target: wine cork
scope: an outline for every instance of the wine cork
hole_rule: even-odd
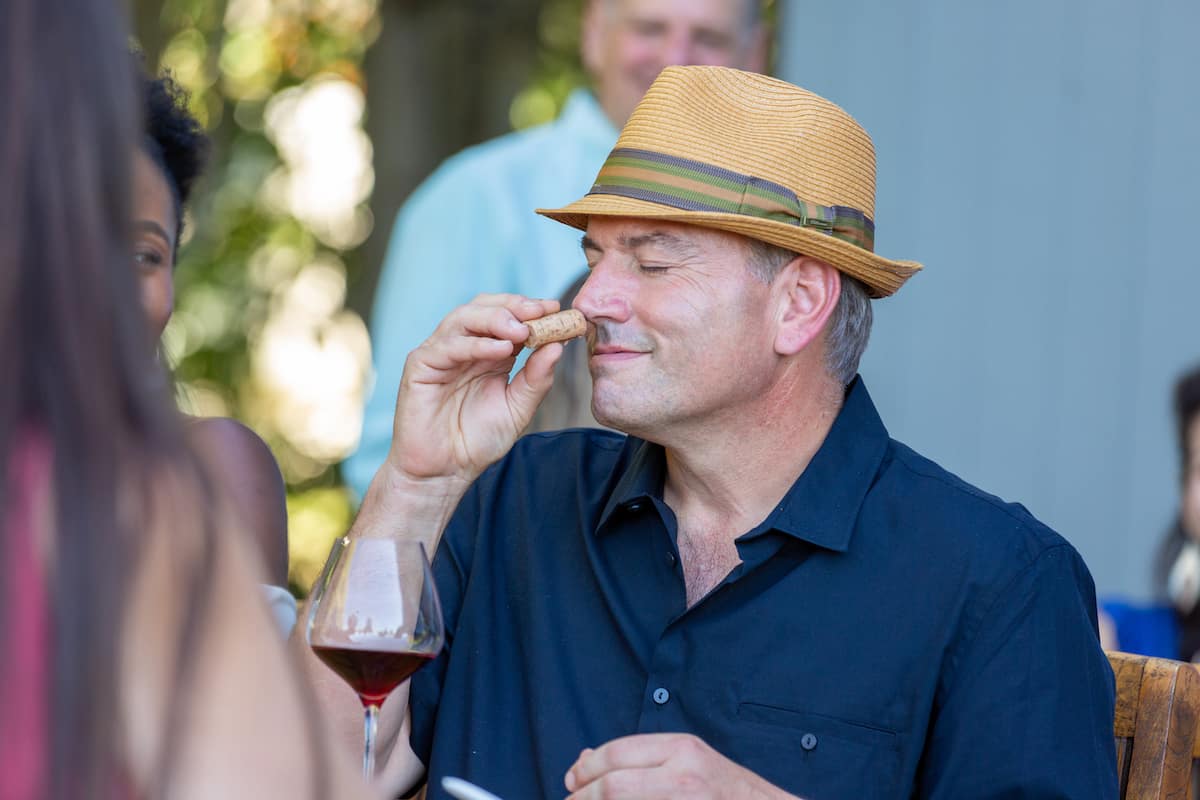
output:
[[[574,309],[567,309],[524,323],[531,333],[523,346],[531,349],[535,349],[549,343],[569,340],[584,335],[587,330],[587,323],[582,313]]]

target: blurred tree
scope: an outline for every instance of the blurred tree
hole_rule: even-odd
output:
[[[368,314],[379,267],[382,262],[392,221],[405,198],[443,159],[468,146],[502,134],[512,128],[511,109],[521,90],[542,78],[546,38],[546,18],[573,15],[577,29],[580,0],[384,0],[380,10],[382,26],[380,38],[367,54],[365,65],[369,114],[367,128],[375,148],[376,187],[370,204],[376,224],[363,254],[371,268],[359,275],[351,293],[351,306],[364,315]]]
[[[191,94],[191,106],[214,140],[214,160],[194,199],[177,272],[177,311],[163,339],[181,388],[182,404],[192,413],[236,416],[257,430],[271,446],[288,481],[292,576],[298,591],[304,591],[318,570],[332,538],[343,533],[351,518],[350,496],[342,487],[337,464],[355,447],[361,424],[362,396],[369,382],[369,343],[364,323],[394,216],[411,190],[446,157],[473,143],[555,118],[569,91],[585,81],[578,57],[581,0],[131,0],[131,18],[150,70],[168,69]]]
[[[538,42],[567,24],[578,28],[578,0],[278,0],[133,0],[131,17],[149,69],[167,69],[191,94],[191,106],[214,140],[214,159],[194,201],[177,275],[177,309],[163,341],[180,383],[183,405],[193,413],[232,415],[253,426],[270,443],[288,482],[293,581],[302,592],[311,580],[330,542],[350,521],[350,500],[341,486],[337,463],[356,445],[363,392],[369,379],[369,347],[361,315],[367,311],[392,219],[405,196],[448,154],[511,128],[514,96],[546,74],[548,60]]]
[[[177,273],[177,307],[163,344],[175,368],[184,407],[195,413],[231,415],[246,421],[268,440],[288,481],[294,577],[303,588],[332,536],[342,532],[349,517],[349,502],[339,485],[336,464],[355,444],[362,390],[367,381],[369,349],[362,319],[344,309],[347,280],[360,265],[359,247],[370,231],[371,148],[362,126],[365,107],[362,61],[380,26],[375,0],[134,0],[132,18],[150,70],[168,69],[191,94],[190,105],[214,140],[214,159],[193,203]]]

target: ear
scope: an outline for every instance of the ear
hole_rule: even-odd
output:
[[[581,19],[581,40],[580,45],[581,59],[586,72],[593,81],[597,81],[604,63],[604,46],[607,11],[604,7],[606,0],[588,0]]]
[[[832,266],[818,259],[799,255],[781,270],[777,278],[777,299],[779,311],[779,324],[775,340],[775,350],[779,355],[788,356],[801,352],[820,336],[839,299],[841,286],[840,273]]]

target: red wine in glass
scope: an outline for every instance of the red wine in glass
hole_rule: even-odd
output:
[[[433,658],[430,653],[313,645],[312,649],[319,659],[346,681],[358,695],[364,706],[380,706],[393,689]]]
[[[354,689],[364,706],[364,774],[369,780],[374,774],[374,742],[378,711],[392,691],[438,654],[444,642],[444,626],[432,573],[423,547],[418,543],[382,538],[342,538],[336,540],[322,574],[314,586],[307,625],[307,640],[315,655]]]

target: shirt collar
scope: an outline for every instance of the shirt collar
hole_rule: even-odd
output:
[[[843,406],[821,446],[804,471],[764,522],[742,538],[749,538],[773,530],[830,550],[843,552],[847,549],[861,505],[874,480],[888,447],[889,436],[861,378],[856,377],[847,389]],[[601,530],[615,511],[648,499],[661,498],[665,475],[665,454],[660,446],[630,437],[631,456],[600,516],[597,531]]]
[[[773,529],[830,550],[844,552],[848,548],[861,505],[874,481],[889,445],[889,436],[861,378],[856,377],[847,389],[843,406],[823,443],[806,468],[776,508],[756,531]]]
[[[617,509],[629,507],[654,498],[661,498],[665,477],[665,452],[661,446],[633,437],[628,437],[627,447],[632,448],[632,452],[623,472],[603,509],[597,527],[598,532],[603,529],[610,517]]]
[[[588,141],[607,152],[611,149],[618,136],[618,132],[606,115],[592,93],[585,89],[577,89],[571,92],[555,124],[560,127],[569,131],[571,135]]]

